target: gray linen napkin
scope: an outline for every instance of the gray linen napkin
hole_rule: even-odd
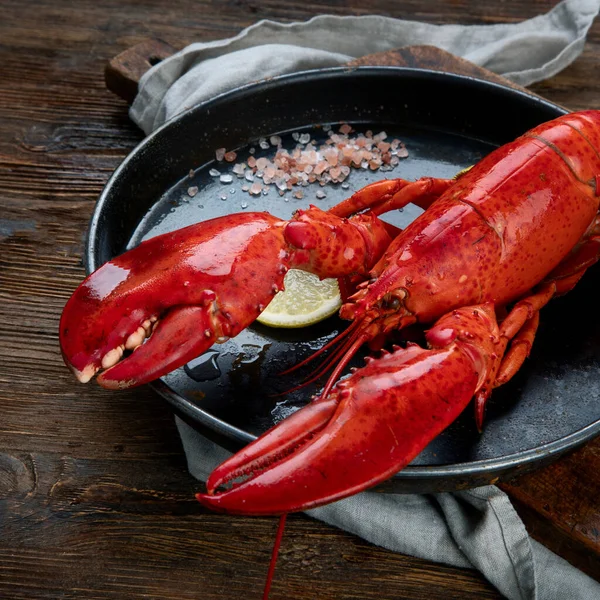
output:
[[[518,24],[484,26],[432,25],[377,16],[355,17],[318,16],[305,23],[282,24],[263,20],[233,38],[207,43],[193,44],[155,67],[144,76],[130,116],[147,134],[180,112],[229,89],[263,78],[308,69],[336,66],[356,57],[401,46],[424,43],[440,47],[525,85],[550,77],[571,63],[582,50],[587,32],[600,7],[600,0],[564,0],[548,13]],[[600,585],[530,538],[506,495],[493,485],[452,494],[402,495],[369,492],[308,512],[312,516],[351,532],[388,549],[456,566],[476,568],[508,599],[523,600],[600,599]],[[203,482],[214,467],[229,455],[177,418],[190,473]]]
[[[147,135],[179,112],[235,87],[269,77],[309,69],[338,66],[354,58],[406,45],[427,44],[439,47],[504,76],[521,85],[527,85],[551,77],[566,67],[582,52],[587,32],[600,8],[600,0],[564,0],[548,13],[520,23],[476,26],[444,25],[440,26],[379,16],[341,17],[327,15],[317,16],[306,22],[285,24],[264,20],[249,27],[232,38],[205,43],[192,44],[147,72],[140,82],[139,91],[130,111],[131,117]]]

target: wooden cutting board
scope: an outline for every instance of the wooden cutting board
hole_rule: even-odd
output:
[[[509,495],[532,537],[596,579],[600,580],[600,450],[600,437],[549,466],[498,485]],[[467,75],[494,82],[533,94],[508,80],[476,65],[432,46],[411,46],[371,55],[352,61],[351,66],[370,65],[424,68]],[[110,61],[105,70],[106,84],[109,89],[130,103],[135,96],[139,79],[150,68],[177,50],[161,40],[147,40],[127,50]]]

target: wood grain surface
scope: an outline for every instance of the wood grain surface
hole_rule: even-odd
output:
[[[58,319],[65,301],[84,275],[81,259],[86,227],[96,199],[112,171],[143,136],[127,117],[127,104],[106,90],[103,72],[107,60],[147,37],[159,37],[175,47],[231,36],[260,19],[304,20],[318,14],[377,14],[442,23],[512,23],[549,10],[554,1],[421,0],[315,0],[311,2],[263,0],[148,0],[141,2],[130,0],[0,0],[0,410],[0,597],[12,600],[53,599],[219,599],[260,597],[277,522],[269,518],[234,518],[205,512],[192,497],[199,484],[188,474],[179,440],[167,405],[148,388],[116,393],[77,384],[63,364],[57,342]],[[496,599],[500,595],[478,574],[388,552],[300,514],[289,518],[271,598]],[[592,541],[600,529],[598,508],[600,442],[593,442],[552,466],[515,482],[510,490],[520,501],[532,532],[596,576]],[[554,78],[534,86],[533,91],[573,109],[599,107],[600,23],[595,24],[579,61]],[[560,481],[571,491],[566,495],[557,492]],[[548,531],[547,514],[558,516]]]

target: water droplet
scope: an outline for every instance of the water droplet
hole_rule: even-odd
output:
[[[220,354],[217,350],[209,350],[208,351],[185,365],[184,369],[188,376],[198,382],[210,381],[219,378],[221,373],[217,360]]]

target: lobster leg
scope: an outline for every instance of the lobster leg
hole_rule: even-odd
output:
[[[337,216],[346,217],[361,211],[369,209],[372,214],[378,215],[401,208],[412,202],[421,208],[426,209],[436,200],[455,182],[451,179],[427,178],[411,181],[402,179],[384,180],[369,184],[345,200],[331,208],[328,212]]]
[[[597,262],[600,255],[600,219],[597,218],[591,229],[591,234],[566,260],[561,263],[549,277],[549,282],[543,286],[540,292],[518,303],[503,322],[500,330],[502,336],[508,340],[514,338],[509,349],[503,359],[492,387],[498,387],[509,381],[521,367],[524,361],[529,355],[539,323],[539,311],[553,296],[567,293],[574,287],[584,274],[588,267]],[[483,415],[478,413],[482,408],[477,408],[478,414],[478,426]]]
[[[476,426],[482,431],[485,407],[493,389],[511,378],[528,355],[532,344],[525,345],[526,353],[523,352],[524,348],[516,349],[527,341],[533,341],[541,308],[547,304],[556,293],[556,285],[554,281],[543,285],[538,292],[518,302],[508,314],[500,328],[500,341],[495,352],[496,360],[493,361],[494,366],[490,371],[487,379],[476,395],[474,404]],[[498,379],[500,373],[503,373],[503,377],[510,375],[506,380]],[[506,349],[511,341],[513,341],[511,348],[507,353]],[[535,319],[533,328],[531,323],[532,319]]]
[[[510,348],[504,357],[500,365],[493,387],[496,388],[508,382],[518,371],[530,353],[531,349],[539,324],[539,312],[536,312],[531,318],[527,320],[521,329],[511,342]]]
[[[376,215],[380,215],[390,211],[402,208],[410,203],[412,203],[421,208],[426,209],[446,191],[450,186],[454,184],[454,180],[431,178],[424,178],[411,182],[389,199],[374,206],[371,212]]]
[[[478,429],[482,429],[485,405],[493,389],[507,383],[518,371],[529,354],[539,325],[539,312],[554,296],[565,294],[573,288],[591,265],[598,261],[600,254],[600,219],[596,219],[591,229],[591,235],[547,277],[547,282],[541,285],[538,292],[519,301],[504,319],[500,328],[500,334],[506,346],[510,345],[498,367],[495,377],[482,386],[475,399],[475,418]]]

